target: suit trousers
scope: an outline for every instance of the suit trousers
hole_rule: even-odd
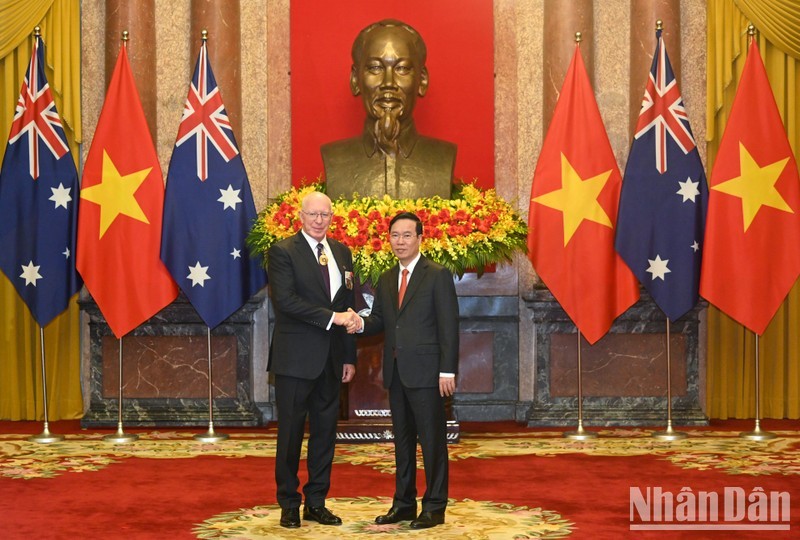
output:
[[[447,444],[445,401],[440,395],[438,387],[410,388],[403,385],[395,364],[389,395],[394,435],[396,470],[396,491],[394,497],[393,506],[400,509],[416,508],[416,448],[418,439],[422,450],[426,483],[426,490],[422,499],[422,511],[437,512],[444,512],[447,504],[449,466]]]
[[[322,373],[317,379],[311,380],[279,375],[275,375],[275,391],[278,414],[278,430],[275,472],[277,488],[277,500],[281,508],[298,508],[303,500],[298,492],[299,484],[298,472],[306,419],[309,424],[308,453],[307,458],[308,480],[303,489],[306,506],[323,506],[330,487],[330,478],[336,438],[336,429],[339,413],[339,395],[341,380],[336,376],[330,356]]]

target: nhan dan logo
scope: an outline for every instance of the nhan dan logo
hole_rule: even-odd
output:
[[[630,487],[629,517],[631,530],[790,530],[790,494],[785,491],[766,491],[760,487],[755,487],[749,490],[739,487],[726,487],[721,491],[695,491],[690,487],[683,487],[677,494],[659,487]]]

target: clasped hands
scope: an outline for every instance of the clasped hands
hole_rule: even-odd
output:
[[[345,327],[345,328],[350,335],[361,330],[363,326],[363,322],[360,316],[350,308],[348,308],[347,312],[336,312],[334,315],[334,324]]]

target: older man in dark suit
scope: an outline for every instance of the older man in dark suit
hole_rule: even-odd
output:
[[[390,223],[390,244],[400,263],[380,276],[371,315],[363,319],[363,331],[366,335],[385,331],[383,367],[384,386],[388,388],[394,435],[396,468],[396,489],[391,510],[374,520],[379,524],[389,524],[411,519],[411,529],[424,529],[443,523],[448,496],[448,460],[445,407],[445,398],[454,394],[459,351],[458,304],[451,272],[421,255],[422,223],[414,213],[400,213]],[[421,445],[427,486],[423,496],[421,513],[416,515],[416,452],[417,438]]]
[[[300,502],[298,471],[306,417],[309,423],[308,460],[308,480],[303,489],[305,501],[303,518],[327,525],[340,525],[343,521],[324,506],[329,489],[339,407],[340,384],[350,382],[355,374],[356,349],[354,336],[348,335],[344,326],[354,327],[361,320],[346,311],[354,306],[352,254],[346,246],[326,236],[332,217],[332,203],[325,194],[314,192],[303,199],[300,214],[303,229],[292,237],[274,244],[268,251],[268,269],[275,322],[270,351],[270,371],[275,375],[275,390],[278,415],[278,431],[275,470],[278,502],[282,509],[280,523],[284,528],[300,527]]]

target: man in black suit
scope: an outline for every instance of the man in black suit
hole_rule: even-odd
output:
[[[459,351],[458,304],[451,272],[421,255],[422,223],[415,214],[406,212],[394,217],[390,224],[390,244],[400,263],[383,274],[379,280],[371,314],[363,319],[363,331],[366,335],[385,331],[383,366],[384,387],[388,388],[394,435],[396,470],[396,488],[391,509],[374,521],[379,524],[389,524],[410,519],[412,529],[424,529],[443,523],[448,497],[448,459],[445,406],[445,398],[454,394]],[[417,438],[421,444],[426,481],[420,515],[416,514],[416,452]]]
[[[360,320],[347,310],[354,306],[352,254],[346,246],[326,236],[332,217],[332,203],[325,194],[314,192],[303,198],[300,214],[303,229],[295,235],[274,244],[268,251],[268,271],[275,318],[268,369],[274,374],[278,424],[275,472],[278,502],[282,508],[280,523],[284,528],[300,527],[300,502],[298,471],[306,417],[309,422],[308,459],[308,480],[303,489],[305,500],[303,518],[327,525],[340,525],[343,521],[324,506],[329,489],[339,407],[340,384],[350,382],[355,374],[356,349],[354,336],[348,335],[345,326],[353,329]]]

